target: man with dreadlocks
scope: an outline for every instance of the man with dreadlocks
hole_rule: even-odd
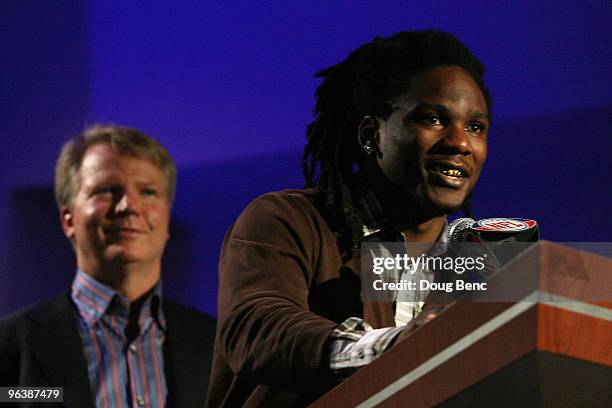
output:
[[[446,215],[462,209],[469,212],[468,201],[486,158],[491,100],[482,80],[484,69],[474,55],[451,34],[429,31],[403,32],[361,46],[340,63],[318,73],[323,80],[316,93],[316,117],[308,128],[303,163],[307,189],[269,193],[250,203],[229,231],[223,245],[220,263],[219,318],[208,404],[212,406],[302,406],[311,402],[357,368],[371,362],[416,325],[435,316],[435,311],[423,310],[423,302],[361,302],[360,293],[359,245],[364,242],[392,241],[426,243],[445,240]]]

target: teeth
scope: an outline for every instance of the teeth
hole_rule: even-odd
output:
[[[443,169],[439,167],[436,169],[443,174],[444,174],[451,177],[463,177],[463,173],[461,170],[457,169]]]

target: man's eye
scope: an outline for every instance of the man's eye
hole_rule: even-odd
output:
[[[146,188],[142,190],[142,191],[144,195],[153,196],[157,196],[158,194],[157,190],[152,188]]]
[[[424,123],[435,125],[441,125],[442,123],[440,116],[437,114],[426,114],[421,116],[420,120]]]
[[[94,194],[99,195],[108,194],[112,194],[114,190],[113,189],[112,187],[99,187],[94,190]]]
[[[478,123],[470,123],[466,128],[467,131],[474,133],[480,133],[484,131],[484,127],[482,124]]]

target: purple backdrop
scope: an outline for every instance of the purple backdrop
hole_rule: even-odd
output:
[[[179,187],[173,220],[172,239],[164,264],[164,286],[173,297],[215,315],[216,309],[217,255],[225,230],[250,199],[268,190],[302,186],[299,163],[306,125],[312,116],[315,71],[343,59],[350,50],[378,35],[387,35],[403,29],[440,28],[455,33],[471,47],[487,66],[486,79],[495,100],[489,159],[474,201],[477,216],[525,216],[540,220],[544,238],[559,241],[610,241],[610,179],[612,91],[609,68],[612,64],[612,7],[606,2],[588,2],[574,5],[520,0],[500,6],[487,2],[430,2],[418,6],[404,1],[289,2],[171,3],[144,8],[117,1],[17,2],[0,6],[5,31],[1,101],[3,122],[0,206],[0,315],[49,296],[66,287],[75,271],[71,251],[60,230],[52,194],[52,173],[55,157],[63,141],[88,123],[110,121],[141,128],[166,144],[179,166]]]

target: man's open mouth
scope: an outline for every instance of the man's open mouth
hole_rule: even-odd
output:
[[[441,163],[437,163],[433,162],[435,163],[430,163],[425,166],[426,170],[429,171],[439,173],[449,177],[456,178],[461,178],[468,177],[469,173],[464,169],[460,166],[451,164]]]
[[[462,170],[440,166],[436,166],[435,170],[447,176],[459,178],[464,177],[464,174]]]

